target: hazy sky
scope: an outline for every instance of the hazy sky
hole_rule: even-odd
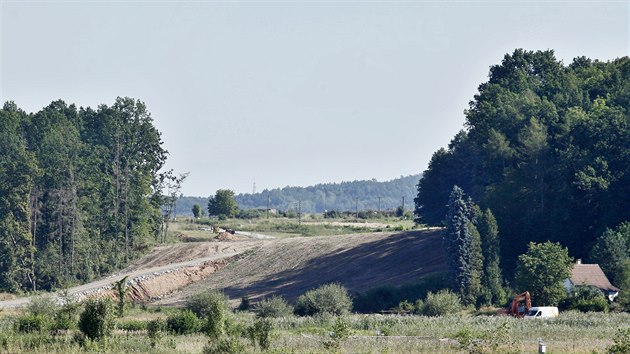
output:
[[[521,47],[528,50],[553,49],[567,65],[578,55],[606,61],[629,54],[629,1],[447,1],[134,1],[0,1],[0,101],[13,100],[27,112],[37,111],[57,99],[83,106],[111,105],[117,96],[131,96],[146,102],[170,154],[166,167],[191,174],[182,189],[185,195],[208,196],[221,187],[251,193],[254,181],[258,189],[375,178],[385,180],[424,171],[433,152],[446,144],[464,124],[463,111],[487,75],[489,66],[500,62],[504,54]]]

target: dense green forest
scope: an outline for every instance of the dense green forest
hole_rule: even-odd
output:
[[[158,174],[167,157],[160,137],[144,104],[131,98],[118,98],[112,106],[100,105],[97,109],[81,108],[57,100],[38,112],[28,114],[11,102],[5,103],[0,113],[0,255],[0,291],[11,291],[59,288],[77,282],[85,282],[120,267],[135,253],[143,250],[160,235],[163,218],[161,208],[166,199],[161,194],[161,184],[169,180],[169,174]]]
[[[307,187],[286,187],[267,190],[254,194],[239,194],[234,197],[241,209],[266,209],[268,197],[270,208],[286,211],[296,209],[300,200],[302,212],[320,213],[325,210],[348,211],[354,211],[357,205],[360,210],[379,210],[379,197],[381,210],[394,209],[402,205],[402,197],[405,197],[406,208],[412,207],[417,183],[420,175],[405,176],[390,181],[380,182],[374,179],[370,180],[335,183],[319,184]],[[176,215],[192,215],[193,205],[198,204],[205,208],[208,203],[208,198],[198,197],[180,197],[177,201]]]
[[[481,84],[465,115],[465,128],[454,137],[448,146],[435,152],[418,186],[415,212],[417,222],[441,226],[447,213],[446,205],[454,185],[458,186],[484,209],[491,208],[499,225],[503,268],[511,274],[517,255],[526,252],[529,241],[542,242],[549,240],[567,246],[572,257],[586,258],[598,235],[630,218],[630,89],[630,58],[624,57],[607,63],[578,56],[568,66],[556,59],[552,50],[531,52],[519,49],[505,56],[501,64],[491,67],[488,82]]]

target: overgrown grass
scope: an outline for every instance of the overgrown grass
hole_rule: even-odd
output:
[[[487,352],[492,352],[489,348],[510,349],[517,352],[537,352],[537,338],[541,337],[546,343],[548,352],[561,353],[604,353],[606,348],[613,344],[613,338],[620,329],[630,328],[630,313],[593,313],[563,312],[558,319],[538,320],[526,320],[503,316],[488,316],[460,315],[433,317],[410,315],[369,315],[353,314],[343,316],[343,322],[352,335],[342,342],[340,350],[347,352],[375,353],[422,352],[450,353],[470,351],[471,346],[479,346]],[[15,318],[21,314],[10,316],[3,314],[0,318],[0,352],[65,353],[75,353],[87,351],[139,353],[200,353],[208,341],[207,337],[200,333],[181,335],[163,333],[158,340],[151,340],[146,329],[149,321],[167,316],[180,310],[157,311],[150,308],[146,310],[136,308],[119,320],[113,335],[99,342],[79,338],[77,329],[57,333],[49,332],[19,333],[15,328]],[[288,316],[270,319],[274,329],[269,352],[325,353],[324,343],[331,342],[330,333],[334,331],[339,322],[337,316],[325,315],[308,317]],[[236,327],[251,326],[255,320],[254,313],[238,312],[232,316]],[[252,352],[258,349],[248,344],[245,351]]]
[[[222,221],[214,221],[213,223],[217,224],[224,228],[242,231],[259,233],[277,236],[325,236],[349,234],[376,232],[401,231],[408,230],[413,227],[413,222],[406,220],[393,219],[385,220],[325,219],[313,219],[306,217],[299,223],[297,219],[279,218],[242,220],[240,219],[230,219]],[[183,229],[188,227],[180,226]]]

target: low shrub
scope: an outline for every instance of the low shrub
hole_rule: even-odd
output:
[[[121,321],[117,323],[116,327],[121,330],[132,332],[137,331],[142,331],[147,330],[147,326],[148,322],[147,321],[139,320],[128,320],[126,321]]]
[[[245,352],[245,346],[242,342],[239,337],[231,337],[225,336],[215,340],[211,339],[203,349],[202,352],[204,354],[239,354]]]
[[[67,302],[57,309],[54,315],[53,323],[51,329],[56,331],[65,330],[69,330],[77,328],[77,318],[79,314],[80,306],[78,303],[71,301],[65,301]]]
[[[210,290],[204,292],[198,293],[191,296],[186,300],[185,308],[189,310],[200,318],[205,318],[219,307],[228,308],[228,298],[221,292],[214,290]]]
[[[330,338],[323,343],[324,348],[332,352],[339,352],[343,343],[346,339],[352,335],[352,330],[350,325],[348,321],[341,317],[337,317],[333,326]]]
[[[516,341],[513,334],[513,330],[508,322],[501,322],[495,328],[485,329],[473,329],[469,327],[465,327],[457,332],[454,337],[459,343],[461,349],[471,353],[488,353],[505,352],[509,353],[516,352]]]
[[[253,346],[258,345],[262,351],[266,351],[271,347],[272,333],[274,328],[274,324],[270,319],[266,318],[262,318],[255,321],[254,324],[247,329],[247,334],[252,342]]]
[[[251,306],[251,304],[250,299],[248,295],[244,295],[241,299],[241,303],[239,304],[238,309],[240,311],[249,311]]]
[[[90,299],[85,304],[84,311],[81,313],[78,325],[80,330],[91,340],[99,340],[110,335],[115,325],[114,314],[114,308],[110,299]]]
[[[606,348],[607,353],[613,354],[614,353],[630,353],[630,328],[626,328],[624,329],[619,329],[615,335],[613,339],[614,344]]]
[[[412,303],[406,300],[405,300],[401,302],[397,306],[391,309],[394,312],[400,314],[407,314],[416,312],[416,306]]]
[[[156,319],[148,322],[146,328],[147,326],[147,334],[150,340],[152,347],[156,347],[158,342],[161,338],[164,332],[166,332],[168,329],[166,321],[162,319]]]
[[[456,313],[462,310],[463,307],[459,298],[457,295],[449,290],[441,290],[436,293],[429,292],[425,300],[417,302],[417,306],[416,311],[420,314],[428,316],[441,316]]]
[[[363,293],[356,295],[353,300],[353,310],[362,313],[373,313],[391,309],[395,307],[403,301],[414,303],[418,300],[425,298],[429,291],[435,292],[445,287],[445,281],[443,275],[436,275],[423,278],[420,282],[408,284],[404,284],[400,286],[382,286],[371,289]]]
[[[277,296],[273,296],[270,298],[264,299],[257,304],[255,308],[255,311],[258,316],[264,318],[270,317],[274,318],[288,316],[293,313],[293,307],[286,302],[282,297]]]
[[[202,322],[193,312],[188,309],[184,309],[178,313],[167,318],[166,322],[168,330],[174,333],[182,335],[186,334],[190,334],[194,333],[199,332],[202,326]]]
[[[16,322],[16,330],[23,333],[28,333],[39,332],[47,330],[49,326],[49,320],[45,316],[38,314],[30,314],[19,317]]]
[[[608,312],[609,308],[608,301],[602,292],[598,289],[592,286],[577,286],[572,295],[566,298],[560,302],[558,307],[563,311],[570,310],[578,310],[582,312]]]
[[[59,306],[51,296],[47,295],[35,296],[37,297],[32,298],[28,306],[28,312],[33,315],[39,315],[48,318],[53,318],[54,314],[58,310]]]
[[[297,299],[295,311],[298,315],[307,316],[318,314],[342,315],[348,313],[352,308],[352,301],[345,287],[338,284],[325,284],[313,290],[308,291]]]

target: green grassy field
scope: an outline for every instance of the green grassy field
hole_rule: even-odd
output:
[[[210,227],[210,225],[217,225],[225,229],[259,233],[276,237],[309,236],[320,236],[339,235],[372,232],[398,231],[409,230],[415,227],[412,220],[402,220],[398,218],[361,219],[351,218],[325,219],[319,214],[306,214],[302,219],[273,217],[268,219],[264,218],[246,219],[234,219],[220,220],[203,218],[194,224],[191,219],[181,218],[171,224],[171,238],[175,239],[182,234],[192,239],[204,240],[213,238],[212,232],[200,229]]]
[[[605,353],[616,331],[630,326],[630,314],[579,313],[570,312],[561,314],[559,318],[548,320],[525,320],[502,316],[477,316],[466,314],[438,317],[428,317],[412,315],[347,315],[342,318],[351,327],[351,336],[341,343],[341,351],[349,353],[400,353],[513,352],[536,353],[538,348],[537,338],[542,338],[546,345],[548,353]],[[20,312],[5,312],[0,315],[0,352],[69,353],[87,351],[141,353],[200,353],[208,340],[203,334],[179,335],[163,333],[153,346],[147,334],[146,325],[148,321],[158,318],[164,318],[178,310],[173,308],[143,308],[137,307],[127,312],[126,316],[117,320],[117,327],[112,336],[100,342],[80,342],[77,329],[58,333],[43,332],[19,333],[13,323]],[[271,347],[267,352],[278,353],[319,353],[330,352],[323,346],[330,336],[336,318],[332,316],[301,317],[291,316],[273,320],[274,328]],[[253,323],[255,316],[248,312],[239,312],[231,315],[232,330],[237,331]],[[244,337],[240,339],[246,352],[261,352]]]

